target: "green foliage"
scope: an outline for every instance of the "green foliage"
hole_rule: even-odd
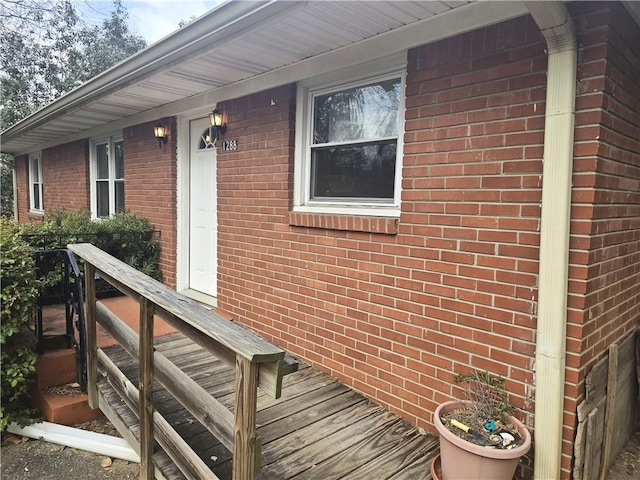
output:
[[[91,24],[85,19],[81,18],[70,0],[19,0],[1,3],[0,8],[0,96],[2,103],[0,110],[0,130],[4,131],[14,124],[145,47],[146,43],[143,37],[131,33],[128,28],[128,12],[119,0],[114,0],[112,13],[99,25]],[[12,156],[2,154],[0,195],[1,207],[0,214],[5,217],[13,217]]]
[[[471,408],[474,412],[475,416],[483,422],[491,418],[498,418],[504,421],[507,415],[511,415],[512,406],[508,399],[508,393],[504,386],[504,378],[493,374],[487,371],[475,371],[468,374],[457,374],[454,379],[456,383],[463,384],[465,393],[465,400],[469,402]]]
[[[112,217],[98,221],[91,221],[89,210],[83,209],[75,212],[58,211],[46,212],[44,222],[25,224],[23,228],[23,234],[26,241],[35,249],[46,250],[64,248],[71,243],[91,243],[140,271],[158,280],[163,279],[159,265],[160,248],[158,241],[153,238],[153,229],[147,220],[143,217],[127,212],[120,213]]]
[[[12,156],[4,154],[1,154],[0,165],[0,216],[7,218],[13,218],[13,164],[14,160]]]
[[[5,129],[47,104],[145,47],[146,43],[143,38],[128,31],[128,12],[119,0],[114,0],[111,15],[96,26],[80,18],[73,4],[68,0],[53,0],[49,2],[38,0],[22,0],[0,8],[0,82],[3,107],[0,111],[0,122]]]
[[[1,268],[2,272],[1,281],[0,373],[1,404],[0,409],[0,431],[4,431],[12,421],[24,426],[35,421],[36,412],[25,405],[25,397],[32,381],[37,356],[32,346],[31,335],[27,328],[33,316],[38,288],[38,283],[35,277],[35,268],[31,247],[20,236],[16,223],[2,219],[0,230]]]

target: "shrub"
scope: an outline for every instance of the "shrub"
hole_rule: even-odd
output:
[[[159,265],[160,248],[158,241],[153,238],[154,233],[152,227],[145,218],[135,214],[127,212],[120,213],[110,218],[92,222],[89,210],[83,209],[78,211],[68,212],[61,210],[46,213],[44,222],[25,224],[23,228],[24,239],[35,249],[46,250],[64,248],[71,243],[91,243],[133,267],[158,280],[162,280],[162,274]]]
[[[35,421],[36,411],[26,406],[25,397],[32,381],[37,355],[33,346],[32,336],[28,329],[29,322],[32,320],[38,292],[38,283],[35,276],[35,267],[31,248],[20,236],[17,224],[2,218],[0,232],[1,293],[0,364],[1,377],[0,382],[1,401],[0,412],[0,431],[4,431],[10,423],[15,422],[23,426]]]

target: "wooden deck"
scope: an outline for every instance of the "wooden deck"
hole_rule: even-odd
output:
[[[257,478],[265,480],[308,479],[418,480],[431,478],[429,472],[431,461],[438,452],[438,441],[436,437],[420,435],[414,427],[328,376],[306,365],[300,365],[299,370],[284,377],[282,397],[278,400],[261,393],[258,399],[257,423],[258,433],[262,438],[262,468]],[[227,407],[233,411],[234,371],[179,332],[155,339],[155,349],[164,355]],[[156,381],[153,391],[153,402],[157,410],[177,431],[220,479],[231,479],[231,453],[185,410]],[[130,443],[139,442],[138,419],[106,381],[98,382],[101,399],[110,406],[105,413]],[[120,346],[105,349],[107,354],[135,385],[138,377],[137,364]],[[185,478],[161,448],[156,445],[153,462],[167,480]]]

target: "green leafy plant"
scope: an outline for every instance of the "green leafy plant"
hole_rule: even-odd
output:
[[[0,410],[0,431],[4,431],[10,423],[15,422],[23,426],[33,422],[37,419],[37,412],[27,406],[25,400],[32,381],[37,355],[33,347],[29,324],[33,317],[38,291],[38,283],[35,276],[35,267],[31,248],[20,236],[16,223],[2,219],[0,233],[1,269],[1,283],[0,374],[1,405]]]
[[[159,267],[160,246],[158,241],[154,238],[154,232],[150,224],[144,217],[128,212],[120,213],[110,218],[97,221],[91,221],[90,212],[86,209],[69,212],[62,210],[45,212],[45,222],[26,224],[22,227],[25,240],[35,249],[46,250],[64,248],[71,243],[91,243],[103,250],[133,267],[158,280],[162,280],[162,273]]]

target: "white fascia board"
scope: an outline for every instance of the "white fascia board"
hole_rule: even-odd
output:
[[[397,54],[406,50],[504,21],[528,14],[528,10],[523,2],[484,1],[471,3],[432,17],[376,36],[366,40],[237,82],[227,85],[181,100],[170,103],[97,127],[41,144],[29,150],[42,149],[94,136],[101,132],[115,130],[142,123],[153,121],[163,117],[185,114],[206,113],[218,102],[237,98],[283,85],[297,82],[345,68],[354,67],[354,59],[363,64],[379,58]],[[29,153],[25,151],[15,155]],[[277,2],[285,4],[294,2]]]
[[[271,0],[258,2],[228,2],[206,14],[197,20],[107,70],[88,82],[78,87],[59,99],[37,111],[2,133],[5,138],[15,136],[39,126],[56,117],[120,89],[124,88],[160,72],[165,71],[184,61],[216,48],[219,40],[230,41],[233,34],[241,31],[291,6],[291,2],[278,2]]]

